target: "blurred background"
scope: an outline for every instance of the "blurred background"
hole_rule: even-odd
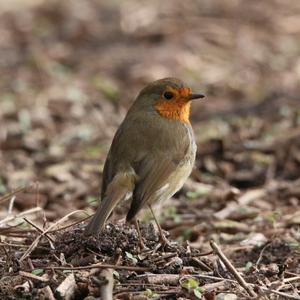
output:
[[[40,204],[48,221],[54,221],[77,209],[84,209],[90,214],[97,204],[103,165],[113,135],[139,90],[147,83],[163,77],[174,76],[182,79],[198,91],[207,94],[205,101],[194,103],[192,109],[192,121],[198,145],[198,155],[195,170],[186,185],[162,211],[162,222],[175,238],[188,238],[195,243],[203,241],[203,233],[219,234],[223,241],[233,241],[236,232],[241,233],[240,239],[246,238],[249,232],[273,228],[275,222],[290,222],[295,211],[299,207],[300,187],[300,2],[289,0],[249,0],[123,1],[78,0],[74,1],[38,0],[1,0],[0,8],[0,196],[23,186],[33,185],[29,190],[16,195],[12,212],[19,213]],[[7,202],[2,204],[0,218],[7,216]],[[292,220],[299,223],[299,217]]]

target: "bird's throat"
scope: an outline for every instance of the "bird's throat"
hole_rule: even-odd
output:
[[[169,119],[174,119],[190,125],[189,117],[190,113],[190,102],[184,101],[186,100],[179,100],[181,99],[173,101],[169,101],[159,100],[155,105],[155,110],[163,117]]]

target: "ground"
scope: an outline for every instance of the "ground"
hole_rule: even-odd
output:
[[[251,296],[255,299],[299,299],[300,265],[299,203],[300,199],[300,42],[300,2],[291,0],[249,1],[133,1],[70,1],[16,0],[0,2],[0,206],[0,299],[94,299],[101,295],[104,300],[113,282],[115,299],[247,299]],[[175,76],[183,79],[192,86],[194,91],[206,94],[205,100],[193,103],[191,117],[198,148],[195,168],[182,190],[155,209],[171,245],[161,246],[153,219],[146,209],[140,216],[142,233],[147,249],[140,249],[135,228],[123,222],[125,207],[119,207],[99,238],[85,237],[83,231],[87,219],[96,208],[99,198],[103,166],[112,137],[137,93],[147,82],[167,76]],[[246,286],[235,273],[245,281]]]

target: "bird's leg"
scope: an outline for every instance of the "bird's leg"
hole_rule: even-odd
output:
[[[134,224],[136,228],[138,234],[139,244],[139,245],[142,250],[147,248],[144,243],[142,237],[142,235],[140,229],[138,220],[135,218],[134,220]]]
[[[162,244],[163,245],[169,245],[170,243],[168,239],[166,238],[160,225],[155,215],[151,205],[149,203],[148,205],[155,221],[156,225],[157,225],[160,237],[160,241]]]

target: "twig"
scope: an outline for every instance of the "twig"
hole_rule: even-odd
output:
[[[190,276],[184,276],[180,277],[180,275],[174,274],[150,274],[148,275],[139,275],[138,278],[140,278],[144,281],[154,284],[157,282],[163,284],[163,283],[171,285],[180,280],[190,277]],[[260,286],[256,284],[248,284],[252,287],[256,287],[254,288],[260,289],[265,292],[272,293],[276,294],[285,298],[297,300],[300,300],[300,297],[270,289],[264,286]],[[226,282],[238,284],[237,280],[218,277],[204,274],[193,274],[192,276],[198,278],[218,281],[223,283],[219,285],[221,286]],[[293,280],[293,281],[297,279],[296,277],[291,279]],[[146,283],[142,283],[143,286]]]
[[[296,281],[296,282],[300,281],[300,276],[294,276],[296,277],[284,278],[283,281],[285,283],[291,283]]]
[[[133,295],[132,299],[131,297],[130,299],[135,300],[141,299],[140,295],[142,291],[136,291],[136,289],[129,289],[127,288],[120,291],[116,291],[114,294],[114,296],[118,296],[119,297],[115,299],[126,299],[126,298],[122,296],[128,296],[128,294]],[[163,295],[168,295],[177,294],[180,290],[179,288],[177,289],[165,291],[155,291],[156,294]],[[134,295],[137,295],[136,298]],[[142,299],[144,299],[143,297]]]
[[[300,300],[300,296],[296,296],[281,292],[267,288],[267,287],[255,285],[253,284],[250,285],[255,286],[258,288],[259,288],[264,291],[269,293],[273,293],[288,299],[299,300]]]
[[[28,189],[32,188],[32,184],[30,185],[29,185],[22,187],[18,188],[15,190],[9,193],[8,193],[0,198],[0,204],[8,200],[13,196],[18,193],[22,192]]]
[[[226,284],[226,280],[221,280],[223,281],[220,281],[212,283],[204,284],[204,285],[200,287],[207,292],[214,290],[219,289],[219,290],[223,288],[224,289],[226,287],[225,282]]]
[[[260,286],[256,284],[248,284],[252,287],[254,287],[260,289],[265,292],[277,294],[278,295],[288,299],[299,300],[300,300],[300,297],[281,292],[271,289],[268,288],[264,286]],[[237,282],[236,280],[218,277],[208,275],[198,274],[193,274],[192,276],[197,278],[210,279],[210,280],[223,281],[234,283],[238,283]]]
[[[62,227],[56,229],[50,230],[49,229],[48,233],[53,233],[64,230],[73,226],[80,223],[85,221],[92,217],[94,215],[90,215],[82,219],[76,221],[72,223]],[[3,234],[3,231],[9,229],[7,228],[0,228],[0,233]],[[34,230],[26,230],[26,233],[30,232],[34,232]],[[19,224],[15,226],[11,226],[11,228],[14,228],[20,225],[21,224]],[[20,232],[22,233],[25,231],[23,230],[19,230],[16,232]]]
[[[260,263],[263,257],[263,254],[266,249],[270,244],[270,242],[267,242],[263,248],[262,249],[260,253],[259,257],[256,262],[255,264],[257,267]]]
[[[198,253],[193,253],[189,255],[192,257],[207,256],[213,254],[213,251],[206,251],[208,252]]]
[[[199,259],[195,257],[191,258],[191,261],[197,264],[199,266],[197,267],[203,268],[201,269],[209,272],[213,271],[212,269]]]
[[[16,197],[17,196],[13,195],[9,203],[9,205],[7,213],[8,216],[12,214],[12,211],[13,207]]]
[[[97,263],[98,264],[94,264],[86,266],[69,267],[65,266],[66,267],[55,266],[51,267],[45,266],[40,268],[42,268],[48,270],[86,270],[94,268],[109,268],[122,270],[135,271],[142,271],[140,272],[150,271],[150,269],[145,267],[128,266],[116,265],[107,264]]]
[[[75,214],[79,212],[82,212],[87,213],[83,210],[77,210],[72,212],[71,212],[57,221],[48,228],[45,232],[48,232],[53,231],[53,227],[54,228],[61,223],[68,219],[70,216]]]
[[[93,216],[91,215],[88,216],[82,219],[76,221],[68,225],[52,230],[51,230],[47,232],[52,233],[56,232],[61,231],[68,228],[80,223],[85,221],[91,218]]]
[[[253,290],[246,282],[238,272],[232,264],[225,255],[217,244],[212,240],[211,239],[210,244],[212,248],[224,264],[228,270],[234,277],[237,281],[247,292],[251,297],[257,297],[256,293]]]
[[[35,280],[37,280],[43,282],[48,282],[49,280],[50,279],[39,276],[36,275],[28,272],[23,271],[19,271],[19,275],[21,275],[21,276]]]
[[[176,255],[177,257],[177,253],[169,253],[167,254],[153,258],[151,259],[150,257],[149,261],[151,261],[153,263],[158,263],[160,261],[166,260],[166,259],[175,257]]]
[[[40,207],[35,207],[30,209],[29,209],[16,215],[12,215],[7,217],[4,219],[0,221],[0,227],[1,225],[16,219],[16,218],[20,218],[26,215],[28,215],[39,211],[43,209]]]
[[[172,285],[174,286],[178,284],[180,277],[180,275],[178,274],[149,274],[139,276],[144,282],[151,284],[159,284],[168,285]]]
[[[106,283],[102,285],[100,289],[101,299],[106,300],[113,300],[113,288],[114,284],[113,273],[113,269],[105,269],[101,272],[101,276],[102,276],[106,279]]]
[[[30,246],[26,245],[16,244],[10,243],[0,242],[0,246],[12,247],[17,248],[27,248]]]
[[[29,245],[16,244],[12,243],[0,242],[0,246],[6,247],[19,248],[28,248],[31,246]],[[50,249],[42,246],[38,246],[37,249],[44,250],[48,250]]]
[[[29,247],[22,256],[19,261],[21,262],[30,255],[30,254],[37,246],[39,242],[43,235],[44,234],[42,234],[38,236]]]
[[[35,249],[39,242],[42,237],[52,229],[54,228],[61,223],[67,219],[72,215],[78,212],[82,212],[82,210],[77,210],[68,214],[57,221],[45,230],[35,239],[31,245],[27,250],[22,256],[20,259],[20,263],[22,261]]]
[[[160,288],[165,288],[166,286],[162,284],[156,284],[144,283],[144,282],[142,283],[138,281],[137,282],[133,282],[129,281],[130,282],[118,283],[116,284],[118,288],[119,287],[126,286],[126,287],[130,286],[147,287],[145,286]]]
[[[31,221],[26,218],[24,218],[22,219],[33,227],[39,232],[43,234],[43,230]],[[54,241],[49,235],[50,234],[45,233],[44,236],[48,238],[50,245],[52,249],[55,249],[54,244],[53,245]]]

